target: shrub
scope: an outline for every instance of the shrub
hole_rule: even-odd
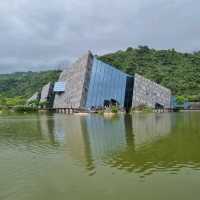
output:
[[[112,106],[111,108],[111,112],[114,113],[118,113],[118,108],[116,106]]]
[[[200,95],[199,94],[197,95],[192,95],[187,97],[188,101],[191,102],[199,102],[200,100]]]
[[[151,112],[154,110],[152,108],[145,104],[142,104],[138,105],[135,109],[136,111],[147,112]]]
[[[104,113],[104,111],[103,110],[99,110],[97,113],[100,115],[103,115]]]
[[[39,103],[39,102],[38,98],[37,100],[33,100],[29,102],[28,101],[28,106],[33,107],[38,107]]]
[[[184,104],[184,103],[187,99],[183,96],[177,96],[176,99],[177,104],[180,105]]]
[[[151,107],[147,106],[146,106],[143,111],[144,112],[153,112],[153,109]]]
[[[46,101],[41,101],[39,104],[39,105],[41,108],[45,108],[48,107],[49,104],[48,101],[44,100]]]
[[[38,111],[38,109],[33,107],[27,106],[15,106],[13,109],[13,111],[23,113],[28,112],[29,113]]]

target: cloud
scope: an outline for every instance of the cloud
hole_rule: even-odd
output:
[[[8,73],[16,71],[43,70],[55,68],[60,63],[70,63],[86,51],[90,49],[96,54],[103,54],[125,48],[129,46],[148,45],[151,47],[161,49],[175,48],[180,51],[189,51],[198,50],[200,45],[199,34],[200,36],[200,26],[198,26],[198,21],[200,14],[198,9],[200,6],[200,1],[178,0],[108,0],[87,0],[83,1],[77,0],[8,0],[0,2],[0,73]]]

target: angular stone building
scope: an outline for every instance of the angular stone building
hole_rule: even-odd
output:
[[[64,87],[60,91],[54,89],[55,95],[54,103],[53,108],[85,108],[86,102],[89,86],[90,76],[93,62],[93,58],[92,54],[89,52],[81,58],[79,59],[73,64],[62,72],[60,76],[58,81],[61,86],[62,82]],[[57,83],[54,84],[57,85]]]
[[[89,110],[95,108],[102,108],[109,105],[111,101],[120,107],[128,110],[132,107],[136,107],[140,105],[147,105],[153,108],[158,107],[166,108],[170,108],[171,102],[171,91],[168,89],[137,74],[131,76],[127,74],[122,72],[115,68],[99,60],[93,56],[91,52],[89,52],[82,57],[69,67],[62,72],[58,81],[55,85],[62,85],[61,89],[55,88],[54,87],[55,97],[53,108],[57,109],[62,108],[70,108],[85,109]]]
[[[171,91],[168,89],[156,83],[141,76],[137,74],[135,74],[134,77],[134,85],[133,96],[132,107],[137,107],[141,105],[146,105],[153,108],[157,107],[157,108],[161,107],[166,108],[170,108],[171,106]]]
[[[49,100],[47,99],[49,99],[53,92],[53,87],[51,83],[49,83],[44,86],[43,87],[41,91],[41,93],[40,102],[47,101]]]
[[[64,70],[61,74],[58,81],[53,85],[50,83],[44,86],[41,92],[40,102],[46,101],[50,102],[49,107],[53,107],[55,109],[81,109],[88,110],[104,108],[111,105],[116,105],[120,108],[128,111],[132,108],[142,105],[146,105],[153,108],[171,108],[171,91],[164,87],[137,74],[131,76],[99,60],[89,52],[80,58],[73,64]],[[37,94],[35,94],[31,99],[36,98]]]
[[[51,107],[53,106],[54,96],[53,87],[55,86],[50,82],[44,86],[43,87],[41,91],[40,100],[40,104],[45,103],[46,103],[45,107]]]

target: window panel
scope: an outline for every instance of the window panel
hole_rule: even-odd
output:
[[[103,106],[104,102],[104,100],[109,100],[114,99],[119,102],[122,107],[123,107],[124,103],[125,93],[126,83],[126,79],[127,75],[114,68],[109,65],[97,60],[98,59],[94,59],[92,70],[90,83],[88,93],[87,104],[86,104],[88,108],[94,107]]]

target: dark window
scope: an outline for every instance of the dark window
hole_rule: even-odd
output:
[[[125,99],[124,103],[124,107],[126,110],[126,112],[129,112],[132,106],[133,93],[134,81],[134,77],[127,77],[126,84]]]

